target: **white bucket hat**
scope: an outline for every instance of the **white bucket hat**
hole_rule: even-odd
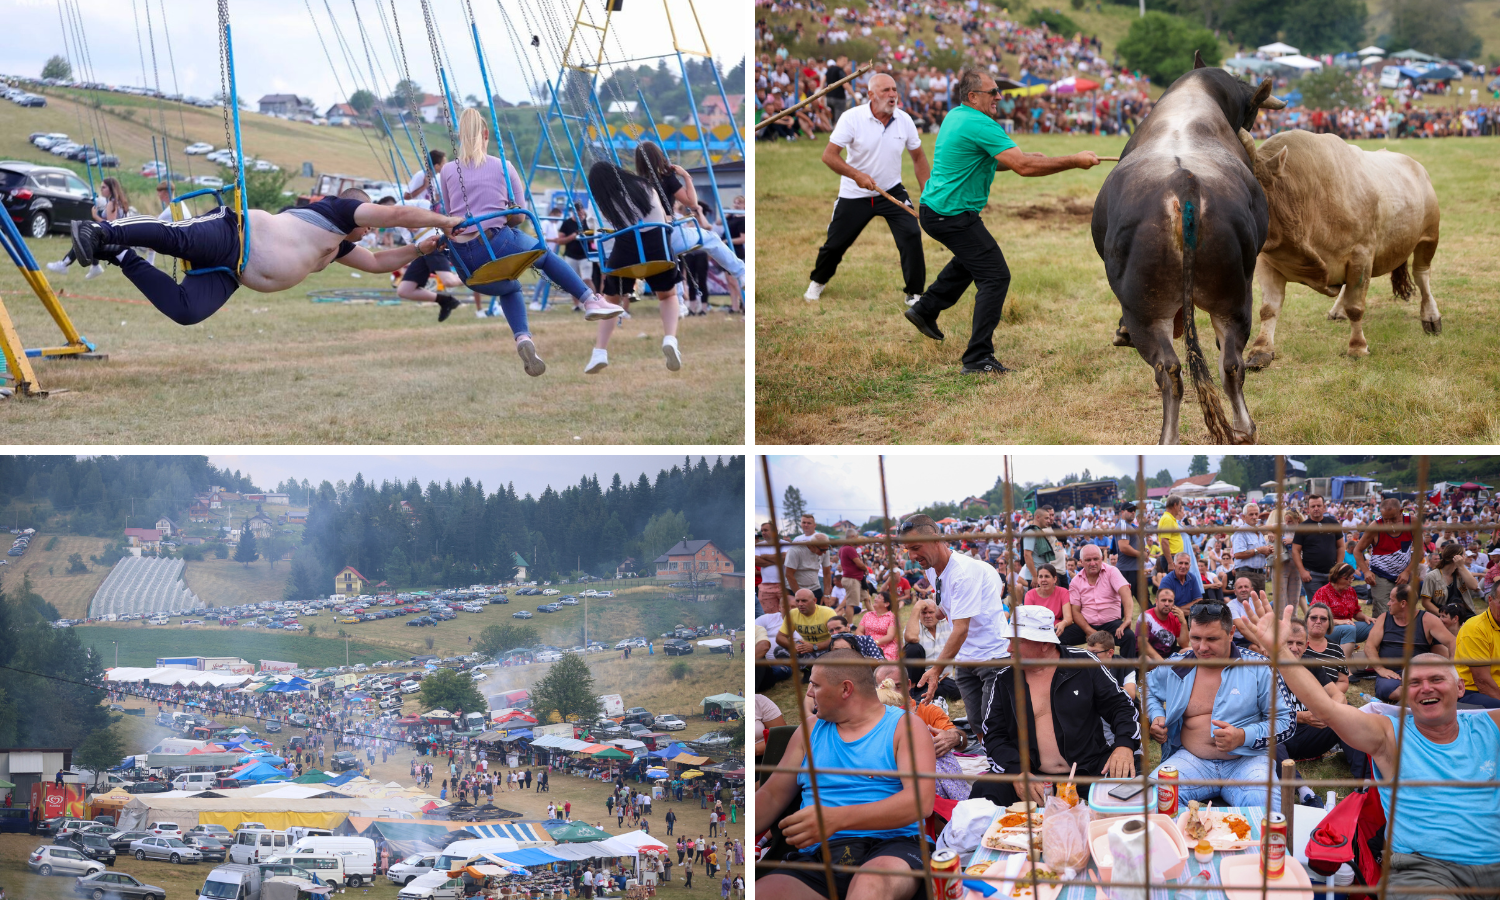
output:
[[[1040,642],[1059,644],[1060,641],[1054,629],[1055,616],[1052,610],[1045,606],[1037,605],[1023,605],[1016,608],[1015,622],[1018,636],[1023,639]]]

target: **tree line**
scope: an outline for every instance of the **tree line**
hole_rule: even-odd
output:
[[[300,601],[327,594],[335,574],[350,565],[373,582],[385,581],[394,589],[459,586],[508,580],[514,576],[517,556],[526,561],[530,578],[548,578],[579,573],[610,577],[628,559],[630,572],[654,574],[654,560],[681,539],[710,539],[741,568],[744,562],[744,457],[690,460],[660,471],[654,481],[643,473],[633,482],[624,482],[617,473],[606,488],[592,475],[560,490],[549,486],[538,496],[518,496],[512,484],[487,492],[482,483],[467,478],[458,483],[384,482],[377,486],[357,475],[352,483],[322,483],[312,495],[303,541],[292,562],[286,598]]]

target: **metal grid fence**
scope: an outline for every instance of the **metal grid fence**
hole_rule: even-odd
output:
[[[1181,779],[1178,786],[1265,786],[1267,811],[1271,810],[1273,792],[1282,791],[1282,809],[1289,822],[1287,855],[1292,855],[1290,821],[1295,812],[1295,784],[1311,787],[1391,788],[1379,882],[1374,885],[1351,885],[1337,890],[1352,895],[1371,894],[1383,900],[1389,896],[1427,895],[1434,887],[1406,887],[1389,884],[1395,818],[1402,788],[1444,787],[1494,787],[1498,780],[1401,780],[1401,753],[1397,752],[1389,777],[1378,779],[1299,778],[1294,784],[1287,780],[1276,782],[1276,728],[1268,729],[1268,773],[1265,780]],[[1224,667],[1244,666],[1269,667],[1273,672],[1269,719],[1274,724],[1279,694],[1280,668],[1290,665],[1315,667],[1327,664],[1324,659],[1279,660],[1282,598],[1276,597],[1271,616],[1273,639],[1267,660],[1233,659],[1205,659],[1148,661],[1143,648],[1135,659],[1062,659],[1028,660],[1015,656],[992,660],[922,659],[922,667],[949,668],[1012,667],[1017,698],[1025,688],[1023,669],[1029,666],[1136,668],[1139,691],[1148,691],[1147,671],[1163,666]],[[805,773],[816,796],[819,775],[883,775],[919,780],[956,780],[972,782],[1011,782],[1022,800],[1030,799],[1030,782],[1058,780],[1031,774],[1027,715],[1015,716],[1020,762],[1017,773],[973,775],[919,770],[913,738],[913,714],[903,716],[909,759],[906,766],[891,770],[830,768],[816,764],[809,729],[799,728],[805,765],[756,764],[757,773]],[[1010,457],[1004,463],[1005,525],[999,533],[982,532],[928,535],[913,534],[893,535],[897,521],[890,513],[883,455],[877,459],[880,481],[881,507],[885,524],[883,536],[829,539],[828,547],[884,545],[888,562],[894,566],[897,545],[933,542],[994,541],[998,538],[1004,544],[1003,559],[1010,560],[1022,534],[1015,528]],[[1138,518],[1135,529],[1049,529],[1055,537],[1134,537],[1143,550],[1150,535],[1179,533],[1189,535],[1258,531],[1273,538],[1272,546],[1279,546],[1283,534],[1343,533],[1352,529],[1327,525],[1286,525],[1286,457],[1276,456],[1276,524],[1256,526],[1182,526],[1164,531],[1146,527],[1144,515]],[[1426,522],[1429,457],[1419,457],[1416,508],[1409,523],[1382,524],[1377,520],[1356,530],[1414,534],[1411,560],[1406,570],[1411,602],[1402,655],[1397,658],[1370,658],[1364,663],[1395,668],[1405,677],[1413,655],[1419,604],[1416,597],[1417,577],[1424,555]],[[928,842],[919,839],[922,869],[870,869],[833,863],[821,805],[815,805],[815,816],[821,841],[821,862],[780,861],[756,864],[758,878],[779,870],[801,869],[821,872],[827,880],[829,900],[842,900],[835,888],[835,873],[864,873],[932,881],[933,873]],[[1103,889],[1118,888],[1188,894],[1205,888],[1147,878],[1147,882],[1100,881],[1090,873],[1093,883]],[[762,455],[762,473],[772,530],[771,543],[778,570],[784,572],[783,542],[776,528],[775,495],[768,458]],[[1141,631],[1147,607],[1139,598],[1147,597],[1147,568],[1140,566],[1132,592],[1136,614],[1130,626]],[[1012,647],[1019,638],[1014,611],[1021,605],[1022,589],[1011,579],[1009,590]],[[1395,746],[1400,747],[1407,725],[1408,691],[1400,690]],[[1144,692],[1138,701],[1142,760],[1151,729]],[[1278,892],[1306,890],[1293,883],[1277,884],[1263,874],[1260,891],[1263,899]],[[1495,523],[1444,523],[1443,532],[1495,531]],[[794,685],[801,683],[803,668],[817,663],[802,661],[793,642],[790,660]],[[1029,876],[1031,896],[1036,898],[1038,884],[1070,885],[1074,882],[1038,876],[1034,865]],[[905,665],[905,661],[840,659],[839,667]],[[1107,776],[1077,775],[1069,780],[1078,785],[1080,797],[1086,796],[1086,786],[1101,781],[1119,782]],[[1148,799],[1155,796],[1156,784],[1150,776],[1151,767],[1142,764],[1137,776]],[[1494,894],[1495,887],[1445,888],[1440,893],[1461,896]],[[1137,457],[1136,497],[1147,497],[1144,456]],[[1489,666],[1500,662],[1500,658],[1458,658],[1449,661],[1468,666]],[[1268,584],[1283,585],[1281,553],[1276,553],[1271,561],[1274,573]],[[808,711],[803,691],[796,690],[798,724],[808,721]],[[790,594],[782,576],[781,612],[785,622],[790,620]],[[926,820],[920,793],[915,791],[914,818],[919,825]],[[1031,815],[1025,818],[1029,846],[1039,847]],[[1144,858],[1150,860],[1151,828],[1144,829]],[[757,658],[756,666],[780,665],[788,660]],[[912,709],[909,692],[905,692],[908,712]],[[1315,882],[1314,893],[1322,893]],[[972,724],[976,714],[968,713]]]

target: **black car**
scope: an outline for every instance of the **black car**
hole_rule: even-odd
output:
[[[650,726],[654,719],[654,715],[649,711],[644,708],[637,707],[627,709],[621,719],[621,724],[627,726],[631,724],[640,724]]]
[[[225,861],[228,847],[213,835],[203,834],[189,834],[182,838],[183,842],[199,850],[204,861],[216,861],[221,862]]]
[[[107,836],[96,833],[75,833],[69,838],[69,844],[89,858],[102,862],[108,865],[113,865],[116,859],[116,850]]]
[[[279,733],[283,730],[280,722],[273,720],[266,723],[265,730],[269,733]]]
[[[509,601],[507,597],[503,595],[489,597],[489,602],[491,605],[502,604],[508,604]]]
[[[171,787],[167,783],[159,781],[147,781],[129,785],[124,789],[129,793],[135,794],[154,793],[162,793],[170,791]]]
[[[107,839],[116,850],[128,850],[131,843],[137,840],[153,836],[150,831],[122,831],[111,834]]]
[[[333,772],[341,772],[360,768],[360,761],[357,755],[350,751],[340,751],[332,756],[330,760],[330,767]]]
[[[669,639],[662,642],[662,648],[664,653],[669,656],[676,656],[692,654],[694,652],[694,648],[692,644],[686,641],[675,639]]]
[[[53,232],[68,232],[70,223],[77,220],[90,221],[95,195],[88,183],[68,169],[17,161],[0,161],[0,199],[11,218],[26,237],[41,238]]]

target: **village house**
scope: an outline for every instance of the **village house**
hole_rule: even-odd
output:
[[[735,570],[732,561],[709,540],[680,541],[655,561],[656,578],[660,580],[674,580],[705,578],[718,578],[721,573],[731,573]]]

